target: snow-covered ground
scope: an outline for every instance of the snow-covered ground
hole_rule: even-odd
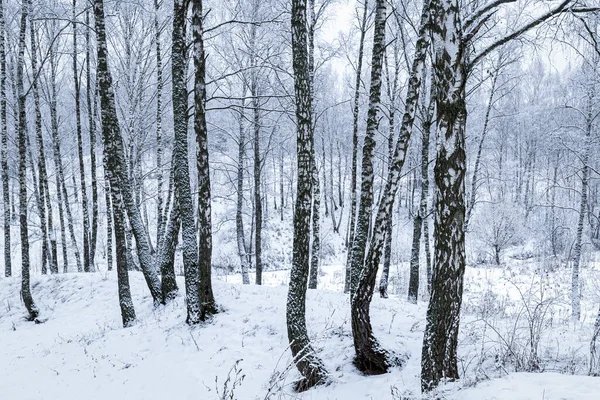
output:
[[[407,366],[384,375],[367,377],[359,374],[352,364],[353,352],[348,299],[341,291],[344,271],[338,266],[324,267],[320,279],[321,289],[308,291],[307,310],[308,328],[316,348],[331,375],[331,384],[299,395],[292,391],[292,382],[299,377],[291,362],[285,323],[285,308],[289,270],[264,273],[265,286],[241,286],[238,275],[216,277],[214,291],[223,311],[206,324],[191,328],[185,324],[184,294],[166,306],[154,309],[141,273],[130,273],[131,284],[138,320],[136,326],[122,329],[117,296],[116,274],[112,273],[72,274],[32,277],[32,292],[41,312],[42,324],[34,324],[23,319],[25,313],[19,295],[19,278],[0,279],[0,398],[5,399],[223,399],[418,399],[421,343],[426,305],[406,303],[403,295],[384,300],[375,295],[372,305],[373,330],[385,348],[411,354]],[[520,311],[518,290],[513,288],[511,274],[499,269],[469,269],[466,284],[465,310],[459,352],[464,379],[444,386],[435,394],[439,399],[468,400],[552,400],[571,399],[596,400],[600,398],[600,378],[551,372],[537,373],[515,373],[513,366],[502,361],[503,320],[515,324],[514,312]],[[546,371],[583,373],[591,329],[590,320],[575,326],[563,323],[557,310],[549,326],[545,318],[540,347],[540,358]],[[577,365],[569,369],[568,357]],[[223,398],[223,390],[234,393]],[[504,284],[506,293],[499,292]]]

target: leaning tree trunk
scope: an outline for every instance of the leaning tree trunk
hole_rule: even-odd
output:
[[[4,7],[2,0],[0,0],[0,126],[1,134],[0,161],[2,173],[2,178],[4,217],[3,225],[4,231],[4,272],[6,277],[12,276],[11,248],[11,228],[10,224],[11,220],[10,197],[10,180],[8,162],[8,142],[7,119],[6,70],[5,30]]]
[[[68,273],[68,255],[66,235],[66,224],[64,212],[63,198],[63,190],[62,192],[64,177],[58,129],[57,97],[58,95],[56,81],[56,71],[57,63],[55,49],[52,43],[49,50],[51,76],[50,105],[51,127],[56,180],[56,192],[58,204],[62,253],[63,259],[63,273]],[[79,257],[77,257],[77,265],[80,267]],[[64,199],[66,203],[69,199]]]
[[[434,26],[445,26],[446,30],[434,30],[432,36],[433,46],[435,50],[433,68],[437,115],[436,121],[437,155],[434,171],[435,185],[434,232],[435,250],[432,280],[432,289],[427,313],[421,364],[421,385],[423,391],[429,391],[438,385],[442,379],[458,379],[457,346],[465,264],[465,242],[464,231],[465,209],[465,175],[466,171],[465,158],[465,129],[467,113],[466,104],[466,62],[465,47],[462,36],[458,0],[437,1],[432,2]]]
[[[85,32],[86,46],[86,97],[88,120],[90,147],[91,191],[92,189],[92,217],[90,238],[89,251],[89,262],[91,267],[95,269],[94,264],[97,240],[98,224],[98,189],[96,159],[96,130],[95,107],[95,102],[96,84],[92,89],[91,66],[91,54],[90,23],[89,10],[86,9],[85,18],[87,27]],[[94,101],[92,102],[91,96],[94,96]]]
[[[206,84],[205,80],[206,58],[204,50],[202,0],[193,0],[193,13],[192,17],[194,48],[195,82],[194,94],[195,108],[194,128],[196,136],[197,148],[198,200],[199,252],[200,287],[201,316],[204,320],[208,314],[216,314],[217,310],[212,288],[211,271],[212,244],[211,207],[211,193],[206,114]]]
[[[116,236],[118,227],[117,214],[124,205],[136,240],[138,255],[145,280],[149,288],[155,304],[159,303],[162,298],[161,283],[151,258],[148,236],[143,224],[140,212],[135,203],[131,182],[127,172],[123,142],[116,110],[114,91],[112,85],[112,79],[108,66],[108,53],[105,29],[103,0],[95,1],[96,32],[97,36],[97,75],[100,96],[103,138],[107,172],[110,183],[113,203],[113,212],[115,227],[115,238],[118,249],[116,254],[120,254],[125,244],[120,242],[122,238]],[[117,257],[117,266],[119,269],[119,257]]]
[[[292,0],[291,20],[294,81],[296,112],[297,154],[297,169],[298,173],[296,203],[295,204],[292,267],[286,309],[286,316],[288,337],[294,361],[303,378],[295,386],[296,390],[301,391],[326,382],[328,373],[312,347],[308,335],[306,325],[306,293],[309,268],[310,230],[312,195],[312,172],[313,128],[311,86],[307,40],[307,0]]]
[[[24,67],[24,60],[26,33],[26,27],[30,3],[30,0],[23,0],[20,25],[16,83],[17,87],[19,121],[18,130],[19,164],[19,203],[20,225],[21,253],[22,270],[21,285],[21,295],[25,306],[29,315],[28,319],[32,321],[36,319],[39,314],[39,310],[35,304],[31,293],[30,284],[29,238],[28,231],[27,206],[27,170],[26,165],[27,153],[26,138],[27,132],[26,109],[26,96],[23,85]]]
[[[249,268],[248,257],[246,249],[245,237],[243,223],[243,202],[244,198],[243,193],[244,169],[245,145],[246,137],[245,139],[244,118],[244,102],[243,99],[240,109],[240,115],[238,119],[239,127],[238,152],[237,188],[236,217],[236,229],[238,253],[239,254],[243,284],[249,284]]]
[[[350,224],[348,234],[348,240],[346,244],[347,250],[347,256],[345,272],[345,278],[344,293],[351,292],[353,294],[354,290],[351,291],[353,272],[352,271],[352,253],[355,231],[357,200],[357,169],[358,147],[358,130],[360,91],[362,67],[364,48],[364,44],[367,27],[368,0],[365,0],[363,11],[362,20],[360,28],[361,29],[358,58],[356,73],[353,112],[353,132],[352,139],[353,147],[352,154],[350,194],[351,194],[350,217],[349,215]]]
[[[375,145],[375,133],[378,123],[378,115],[381,99],[382,78],[387,9],[387,2],[383,0],[376,0],[374,34],[372,55],[371,80],[367,126],[363,149],[360,203],[358,213],[358,217],[352,249],[351,266],[352,275],[351,284],[351,314],[354,343],[356,355],[354,363],[359,370],[366,374],[374,374],[385,373],[392,364],[390,354],[381,347],[373,335],[370,323],[369,309],[375,285],[376,274],[379,261],[374,265],[370,265],[370,271],[365,266],[365,254],[371,222],[371,210],[373,203],[373,184],[374,180],[373,161]]]
[[[589,171],[589,162],[591,147],[591,142],[594,116],[593,113],[593,107],[595,96],[595,85],[592,81],[588,87],[586,111],[585,130],[585,144],[584,153],[582,159],[581,197],[577,228],[573,254],[573,260],[571,290],[571,300],[572,312],[571,316],[573,320],[578,321],[581,315],[581,304],[580,281],[579,277],[582,248],[582,240],[584,225],[585,214],[588,203]]]
[[[72,14],[73,34],[73,70],[75,94],[75,106],[76,128],[79,165],[81,189],[81,196],[83,215],[83,268],[84,272],[89,272],[92,268],[90,265],[90,227],[85,174],[81,119],[80,94],[80,81],[78,69],[77,51],[78,53],[77,40],[76,0],[73,0]]]
[[[402,363],[402,360],[391,357],[389,353],[382,349],[373,335],[370,320],[370,303],[372,298],[378,267],[384,244],[387,221],[390,217],[400,178],[400,174],[405,161],[408,144],[411,134],[419,99],[424,66],[427,50],[429,46],[428,32],[428,26],[430,18],[430,4],[428,0],[424,3],[419,28],[419,36],[415,48],[415,53],[409,77],[409,84],[407,90],[404,113],[394,153],[394,157],[373,227],[373,232],[368,253],[366,258],[356,260],[361,267],[364,261],[363,272],[358,283],[356,293],[352,302],[352,319],[355,347],[357,355],[357,363],[365,372],[373,374],[386,372],[391,365]],[[377,124],[376,109],[370,109],[371,129]],[[370,219],[369,215],[369,220],[365,221],[365,235]],[[385,9],[385,4],[381,5],[378,6]],[[372,74],[375,66],[373,61]],[[382,81],[379,77],[379,87]],[[372,85],[375,80],[371,79]]]

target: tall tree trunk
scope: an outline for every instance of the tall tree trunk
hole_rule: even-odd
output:
[[[589,173],[589,162],[591,147],[592,133],[594,116],[593,113],[593,108],[595,97],[595,84],[592,80],[588,85],[585,125],[585,146],[582,161],[581,195],[579,213],[573,255],[573,260],[571,290],[571,300],[572,312],[571,316],[573,320],[578,321],[581,315],[581,305],[580,280],[579,276],[580,272],[580,265],[582,249],[582,239],[584,226],[585,214],[588,201]]]
[[[174,138],[173,162],[174,174],[175,202],[181,218],[183,247],[183,258],[186,292],[187,316],[186,323],[191,324],[197,324],[202,320],[199,287],[200,283],[196,229],[189,172],[188,156],[187,119],[188,108],[185,65],[187,61],[186,38],[186,26],[187,2],[177,0],[174,2],[172,44],[172,96],[175,140]]]
[[[158,249],[161,247],[163,234],[164,234],[165,222],[163,207],[163,180],[162,153],[162,101],[163,81],[162,70],[163,66],[162,61],[162,56],[160,32],[160,28],[158,20],[158,15],[160,11],[160,5],[159,0],[154,0],[154,6],[155,10],[154,17],[155,42],[157,75],[156,132],[156,146],[157,144],[156,155],[157,183],[157,237],[156,241]]]
[[[2,174],[2,178],[4,217],[3,223],[4,235],[4,272],[6,277],[12,276],[11,248],[11,234],[10,179],[8,163],[8,141],[7,118],[6,70],[5,22],[4,13],[4,5],[2,0],[0,0],[0,124],[1,136],[0,159]]]
[[[16,80],[18,101],[19,123],[18,137],[19,155],[19,202],[20,224],[21,254],[22,267],[21,288],[21,295],[31,321],[35,320],[39,314],[39,310],[34,302],[31,292],[30,285],[30,273],[29,242],[27,212],[27,170],[26,165],[27,151],[26,138],[27,132],[26,109],[26,96],[23,85],[24,67],[24,59],[26,35],[26,26],[30,4],[30,0],[23,0],[22,7],[20,25]]]
[[[381,347],[373,335],[370,323],[369,308],[375,284],[376,273],[379,260],[368,271],[365,267],[365,254],[371,222],[371,211],[373,203],[373,184],[374,180],[373,161],[375,145],[375,133],[378,123],[378,114],[381,101],[381,93],[387,10],[387,2],[383,0],[376,0],[371,73],[371,82],[367,126],[363,149],[360,202],[356,230],[352,246],[351,269],[352,273],[351,288],[351,314],[354,343],[356,354],[354,363],[361,372],[368,374],[374,374],[385,373],[392,364],[388,352]]]
[[[181,222],[178,199],[174,199],[173,204],[167,226],[159,245],[157,259],[162,279],[162,284],[163,304],[176,297],[178,290],[174,265],[175,259],[175,250],[177,245]],[[169,184],[169,189],[168,193],[171,197],[174,175],[173,167],[174,163],[172,161]],[[168,206],[169,200],[166,205],[168,211]]]
[[[394,153],[394,158],[377,213],[373,228],[373,232],[367,257],[364,259],[364,249],[362,253],[363,257],[356,257],[357,268],[362,267],[363,271],[358,282],[356,293],[352,301],[352,318],[355,346],[357,354],[356,364],[364,371],[372,374],[386,372],[391,365],[398,364],[403,361],[389,356],[391,355],[380,347],[372,332],[369,309],[385,238],[386,223],[392,212],[395,197],[411,134],[419,99],[424,67],[429,41],[430,4],[427,0],[424,4],[419,27],[419,36],[416,44],[414,57],[410,72],[405,104],[405,109]],[[367,128],[372,138],[377,121],[377,108],[370,106]],[[377,50],[382,53],[384,34],[384,28],[380,27]],[[370,220],[370,205],[364,210],[369,212],[369,217],[363,222],[364,236],[368,231],[368,224]],[[375,100],[380,96],[373,96],[380,93],[381,79],[379,75],[379,90],[372,90],[373,99],[372,106],[376,105]],[[385,4],[377,5],[382,8],[385,16]],[[381,71],[381,54],[378,63]],[[374,144],[366,142],[365,146],[373,146]],[[371,86],[377,80],[371,78]],[[366,184],[365,191],[369,190],[370,185]],[[375,66],[375,56],[371,65]],[[372,67],[372,75],[377,68]],[[366,169],[363,165],[363,176]],[[372,182],[372,166],[370,176]],[[381,20],[378,24],[385,24]],[[362,157],[365,158],[365,150]]]
[[[249,284],[250,282],[248,270],[249,270],[248,256],[246,249],[245,237],[243,223],[243,192],[244,170],[245,144],[246,141],[244,125],[244,102],[243,99],[240,109],[240,115],[238,119],[239,127],[238,154],[237,187],[236,218],[236,224],[237,244],[240,261],[243,284]]]
[[[86,8],[85,17],[86,29],[85,33],[86,45],[86,98],[88,119],[88,123],[90,146],[90,159],[91,179],[92,201],[92,217],[89,250],[89,259],[90,267],[95,270],[95,255],[97,242],[98,222],[98,186],[97,177],[96,154],[96,132],[95,105],[96,83],[92,89],[91,66],[90,11]],[[93,104],[91,97],[94,96]]]
[[[458,379],[457,346],[465,264],[465,242],[464,231],[465,209],[465,178],[466,168],[465,133],[467,113],[466,104],[466,46],[463,42],[458,0],[433,0],[432,5],[433,26],[444,26],[446,30],[433,30],[432,43],[435,50],[433,66],[437,116],[436,120],[437,154],[434,171],[435,183],[434,260],[431,295],[427,313],[421,364],[421,385],[424,392],[436,387],[442,379]]]
[[[385,67],[386,73],[387,93],[390,103],[388,114],[389,133],[388,134],[388,174],[393,162],[394,150],[395,120],[396,110],[396,101],[398,89],[398,79],[400,67],[399,48],[398,39],[394,44],[394,71],[393,78],[390,76],[386,51],[385,56]],[[390,213],[390,217],[387,222],[386,227],[386,235],[384,247],[384,257],[382,273],[380,280],[379,291],[382,298],[388,298],[388,291],[389,274],[391,262],[393,223],[393,213]]]
[[[356,73],[353,109],[352,161],[351,168],[351,183],[350,191],[351,199],[350,214],[349,218],[350,222],[348,234],[348,240],[346,244],[347,252],[347,256],[345,272],[345,280],[344,293],[350,292],[353,296],[355,281],[352,285],[352,278],[356,276],[356,272],[352,271],[352,254],[355,231],[357,200],[357,170],[358,148],[358,130],[359,108],[361,78],[364,48],[364,44],[367,27],[368,4],[368,0],[364,0],[363,13],[360,28],[360,34],[358,58]]]
[[[255,282],[258,286],[262,284],[262,272],[263,268],[262,261],[262,221],[263,217],[262,206],[261,183],[261,172],[260,139],[260,115],[258,95],[258,84],[256,75],[254,74],[251,89],[253,114],[254,122],[253,120],[254,136],[253,141],[254,147],[254,196],[255,208],[254,212],[255,224],[255,260],[256,278]]]
[[[39,180],[38,178],[39,213],[42,232],[42,272],[45,273],[46,265],[49,264],[51,273],[57,273],[58,269],[56,257],[56,242],[53,233],[53,226],[52,211],[48,189],[48,182],[46,166],[44,145],[42,131],[42,120],[40,108],[40,101],[38,80],[37,53],[37,38],[33,20],[30,21],[31,59],[33,80],[32,85],[34,99],[35,125],[36,137],[38,149],[38,162]],[[50,248],[48,245],[48,239],[50,239]]]
[[[56,192],[58,203],[62,253],[63,259],[63,272],[68,273],[68,255],[66,235],[66,223],[64,213],[63,195],[64,177],[60,147],[60,141],[58,131],[57,97],[58,97],[56,82],[56,69],[57,65],[56,54],[54,44],[51,44],[49,51],[51,75],[50,113],[51,117],[51,128],[53,144],[53,152],[55,168],[56,182]],[[68,199],[64,198],[64,202],[68,203]],[[79,260],[77,265],[80,266]]]
[[[328,374],[323,364],[311,346],[306,327],[306,300],[307,280],[309,271],[310,229],[312,195],[313,125],[311,87],[311,77],[309,71],[309,58],[307,44],[307,0],[292,0],[291,20],[292,40],[292,48],[296,112],[297,152],[297,191],[294,215],[294,228],[292,265],[286,309],[286,316],[288,337],[294,361],[303,378],[294,386],[298,392],[326,382]]]
[[[108,53],[105,29],[103,1],[97,0],[94,9],[96,20],[97,46],[97,73],[101,105],[102,127],[106,166],[112,194],[114,223],[115,223],[115,237],[117,248],[117,268],[120,269],[120,255],[124,244],[119,242],[124,238],[117,236],[117,230],[121,228],[117,219],[122,217],[116,213],[122,213],[121,208],[125,207],[136,241],[138,255],[145,280],[149,288],[155,304],[159,303],[162,298],[161,283],[151,258],[148,236],[142,222],[140,212],[135,203],[130,178],[127,172],[123,142],[116,110],[114,91],[112,85],[112,79],[108,66]]]
[[[212,247],[211,202],[211,194],[206,112],[206,84],[205,80],[206,58],[204,50],[202,0],[193,0],[193,14],[192,18],[194,49],[195,83],[194,93],[195,109],[194,128],[196,136],[197,150],[198,196],[199,256],[201,314],[203,319],[209,314],[215,314],[217,310],[212,288],[211,271]]]
[[[91,269],[90,264],[90,229],[89,214],[87,198],[87,188],[85,174],[81,120],[80,93],[80,83],[78,69],[78,53],[77,38],[78,34],[76,16],[76,0],[73,0],[72,6],[73,44],[73,68],[75,95],[75,109],[76,125],[77,141],[81,190],[81,196],[83,215],[83,266],[84,272],[90,272]]]

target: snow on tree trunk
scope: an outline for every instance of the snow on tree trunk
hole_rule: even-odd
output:
[[[319,174],[316,165],[316,161],[313,151],[312,172],[313,198],[312,215],[312,237],[309,279],[308,288],[313,289],[317,289],[318,273],[321,249],[320,238],[320,220],[319,216],[320,204],[320,199]]]
[[[102,127],[107,174],[109,179],[112,196],[115,231],[115,238],[118,255],[125,244],[120,242],[125,238],[117,236],[117,230],[122,228],[117,226],[121,207],[125,208],[127,216],[136,239],[138,254],[143,274],[155,304],[160,303],[162,296],[161,283],[151,257],[147,233],[143,224],[140,212],[135,202],[130,178],[128,174],[123,142],[116,110],[114,91],[112,85],[112,78],[108,66],[108,53],[104,19],[103,1],[96,1],[94,10],[96,19],[97,49],[97,59],[98,63],[97,72],[101,107]],[[117,268],[119,268],[119,260],[117,256]]]
[[[309,268],[310,230],[312,198],[312,172],[313,130],[311,87],[307,41],[307,0],[292,0],[291,18],[292,48],[296,110],[297,154],[297,191],[294,215],[294,227],[292,265],[286,309],[286,316],[288,337],[294,361],[303,378],[295,384],[296,391],[303,391],[327,381],[328,374],[322,362],[317,356],[310,343],[306,326],[306,293]]]
[[[435,186],[434,231],[435,249],[430,301],[427,312],[421,364],[421,384],[423,392],[435,388],[443,379],[458,379],[457,344],[465,265],[465,242],[464,231],[465,209],[465,129],[467,113],[466,104],[466,57],[460,22],[459,0],[433,0],[431,4],[433,18],[432,45],[435,50],[433,68],[437,116],[436,125],[437,156],[434,170]]]
[[[163,66],[162,61],[162,56],[160,30],[158,19],[158,15],[160,11],[160,4],[159,0],[154,0],[154,25],[156,60],[157,88],[156,99],[156,143],[157,147],[156,152],[157,188],[157,239],[156,237],[157,248],[161,249],[161,242],[164,234],[165,224],[165,215],[166,211],[163,211],[163,183],[164,177],[163,177],[162,154],[163,150],[162,133],[162,93],[164,85],[162,71]]]
[[[390,217],[411,133],[419,98],[426,54],[429,45],[428,34],[428,24],[430,17],[429,2],[424,2],[419,28],[419,36],[415,48],[415,52],[410,74],[405,103],[405,109],[394,153],[393,161],[381,200],[378,208],[368,253],[366,258],[362,257],[356,260],[361,267],[364,263],[355,295],[352,301],[352,319],[355,347],[357,354],[357,365],[364,371],[372,374],[386,372],[392,364],[401,364],[402,360],[390,354],[381,348],[373,335],[370,320],[370,312],[369,308],[373,293],[378,267],[381,257],[386,234],[387,221]],[[374,130],[377,123],[376,110],[370,107],[368,129]],[[364,235],[368,233],[369,214],[368,219],[363,222]],[[376,66],[374,57],[372,75]],[[357,228],[357,238],[360,227],[360,222]],[[363,175],[365,175],[365,165],[363,165]],[[378,8],[386,6],[378,4]],[[383,39],[379,45],[383,47]],[[372,77],[371,84],[376,81]],[[368,134],[365,143],[367,147]],[[363,149],[363,159],[366,153]],[[372,179],[372,167],[370,174]]]
[[[25,306],[29,315],[28,319],[32,321],[38,317],[39,311],[32,297],[30,286],[30,270],[29,247],[27,199],[27,170],[26,166],[27,150],[26,140],[27,132],[26,109],[26,96],[23,83],[24,77],[24,59],[26,35],[26,26],[30,4],[30,0],[24,0],[22,3],[19,38],[16,79],[18,102],[18,129],[19,165],[19,204],[20,226],[21,252],[22,271],[21,282],[21,295]]]
[[[216,313],[217,309],[212,289],[211,269],[212,247],[211,202],[211,191],[208,146],[208,136],[206,118],[206,85],[205,81],[206,57],[204,50],[202,0],[193,0],[192,31],[193,29],[195,78],[194,97],[195,106],[194,123],[194,130],[196,135],[197,151],[198,197],[199,262],[200,284],[201,318],[205,319],[207,315]]]
[[[353,134],[352,139],[353,147],[352,154],[350,194],[351,198],[350,215],[349,217],[350,223],[348,235],[348,240],[346,244],[347,250],[347,256],[345,272],[345,280],[344,293],[351,292],[352,297],[351,284],[353,274],[352,271],[352,251],[354,239],[356,219],[357,197],[357,176],[358,140],[358,130],[359,108],[361,79],[362,67],[364,48],[364,44],[367,27],[368,0],[365,0],[362,18],[358,58],[355,81],[353,112]]]
[[[186,16],[188,8],[184,1],[176,0],[174,3],[172,41],[172,94],[174,129],[173,167],[174,171],[173,179],[175,191],[175,203],[180,215],[182,227],[182,252],[185,278],[187,313],[186,323],[195,325],[201,321],[201,309],[199,289],[200,281],[198,261],[198,253],[196,229],[189,171],[188,154],[188,127],[187,120],[188,106],[186,80],[186,65],[187,60],[186,39]]]

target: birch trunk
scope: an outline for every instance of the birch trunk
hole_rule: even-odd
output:
[[[346,244],[347,250],[347,256],[345,272],[345,280],[344,293],[351,292],[351,297],[354,292],[352,281],[354,274],[352,270],[352,252],[354,239],[356,219],[357,197],[357,170],[358,148],[358,128],[360,89],[365,37],[367,28],[368,0],[365,0],[364,5],[361,25],[360,28],[361,32],[360,35],[358,59],[356,73],[353,112],[352,158],[350,192],[351,197],[350,214],[349,218],[350,224],[348,234],[348,240]]]
[[[2,0],[0,0],[0,124],[1,136],[0,159],[2,174],[3,204],[4,210],[3,214],[4,218],[3,222],[4,236],[4,275],[9,278],[12,274],[11,245],[11,232],[10,179],[8,163],[8,140],[7,117],[6,71],[5,21],[4,14],[4,5]]]
[[[310,230],[312,195],[313,124],[311,87],[311,77],[309,71],[309,59],[307,41],[307,0],[292,0],[291,19],[293,68],[296,110],[297,158],[297,191],[294,215],[294,231],[292,265],[286,309],[286,317],[288,337],[294,361],[303,378],[295,384],[296,391],[303,391],[327,381],[327,371],[311,346],[306,327],[306,293],[309,268]]]
[[[458,380],[457,347],[465,265],[465,240],[464,233],[465,211],[465,177],[466,169],[465,132],[467,115],[465,86],[467,77],[466,44],[462,39],[459,1],[455,0],[432,0],[433,26],[446,27],[446,30],[434,29],[432,35],[432,43],[435,50],[433,68],[436,104],[436,141],[437,153],[434,174],[435,179],[434,246],[435,250],[430,301],[427,312],[421,364],[421,385],[423,391],[431,391],[442,379]]]
[[[160,303],[162,296],[161,283],[152,261],[147,233],[143,225],[140,212],[135,203],[131,182],[127,172],[123,142],[116,110],[114,91],[112,85],[112,79],[108,66],[108,53],[104,19],[103,0],[95,1],[96,32],[97,36],[97,72],[101,105],[102,129],[107,171],[111,189],[113,205],[113,214],[115,226],[115,237],[117,248],[117,268],[120,268],[120,255],[125,243],[119,243],[124,239],[116,234],[121,228],[118,213],[122,213],[121,208],[125,208],[136,240],[138,255],[145,280],[149,288],[155,304]]]
[[[19,170],[19,204],[20,226],[21,252],[22,271],[21,282],[21,295],[25,306],[28,312],[30,321],[35,321],[39,314],[39,311],[32,297],[30,285],[30,269],[27,200],[27,170],[26,165],[27,151],[26,138],[27,132],[26,109],[26,96],[23,85],[24,67],[25,58],[24,60],[27,21],[30,4],[30,0],[23,0],[20,23],[19,40],[16,79],[18,102],[18,113],[19,117],[18,122]]]
[[[97,241],[98,225],[98,187],[97,176],[96,153],[96,130],[95,105],[96,83],[92,89],[91,65],[90,11],[86,8],[85,17],[85,22],[87,26],[85,33],[86,47],[86,98],[88,119],[88,123],[90,146],[90,160],[91,180],[92,202],[92,215],[89,250],[89,259],[90,267],[95,271],[95,257]],[[94,100],[92,104],[92,96],[94,96]]]
[[[244,118],[243,114],[244,110],[244,102],[243,100],[240,109],[240,115],[238,119],[239,128],[238,151],[237,189],[236,216],[236,224],[237,244],[240,261],[243,284],[249,284],[250,282],[248,269],[249,271],[248,255],[246,249],[245,237],[243,223],[243,192],[244,170],[245,146],[246,139],[244,125]]]
[[[194,49],[195,80],[194,95],[195,108],[194,129],[196,135],[197,151],[198,197],[199,257],[200,283],[201,318],[205,319],[207,315],[216,313],[217,309],[212,289],[211,270],[212,248],[211,201],[211,192],[206,115],[206,84],[205,80],[206,60],[206,55],[204,51],[202,0],[193,0],[193,13],[192,18]]]

